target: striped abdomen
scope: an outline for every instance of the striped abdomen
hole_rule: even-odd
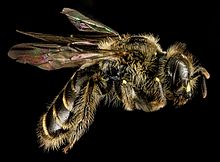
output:
[[[46,149],[54,149],[58,148],[67,141],[68,135],[69,130],[71,126],[70,121],[70,116],[74,115],[71,112],[73,107],[75,99],[75,91],[73,87],[73,81],[71,77],[71,79],[62,90],[58,96],[56,97],[46,113],[41,117],[38,128],[38,135],[41,145]]]
[[[89,67],[85,69],[78,70],[71,78],[70,80],[55,99],[51,105],[48,110],[42,117],[39,123],[38,130],[38,135],[40,143],[46,150],[51,149],[58,149],[62,146],[64,146],[63,150],[65,153],[72,148],[75,143],[85,132],[91,124],[93,120],[97,105],[101,97],[100,85],[99,84],[96,66],[94,67]]]

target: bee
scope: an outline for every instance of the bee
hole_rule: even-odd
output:
[[[63,68],[76,68],[73,74],[62,90],[55,98],[45,113],[41,117],[37,129],[37,134],[40,145],[46,150],[58,150],[62,149],[66,154],[88,129],[94,120],[96,109],[101,100],[108,102],[118,103],[119,102],[123,104],[124,109],[129,111],[136,110],[142,110],[146,112],[153,112],[165,107],[169,101],[176,107],[182,106],[192,99],[199,85],[204,99],[207,95],[206,79],[210,77],[208,71],[197,62],[192,54],[188,52],[184,43],[176,43],[164,51],[158,42],[160,39],[152,34],[140,34],[136,35],[126,34],[120,34],[109,27],[97,21],[91,19],[76,10],[68,8],[63,8],[62,12],[79,31],[80,34],[72,35],[68,37],[49,34],[17,31],[21,33],[38,39],[44,41],[43,43],[23,43],[15,45],[8,52],[9,57],[21,63],[25,63],[33,65],[45,70],[55,70]]]

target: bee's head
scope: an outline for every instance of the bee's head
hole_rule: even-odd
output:
[[[208,79],[209,78],[209,74],[205,69],[205,68],[198,66],[195,67],[192,57],[189,53],[185,51],[185,45],[183,44],[178,44],[173,46],[168,50],[167,54],[168,58],[167,65],[168,82],[168,86],[172,95],[172,99],[177,106],[184,105],[188,100],[192,98],[197,82],[198,77],[202,76],[202,82],[201,86],[203,95],[203,98],[205,98],[207,94],[205,79],[205,78]]]
[[[167,69],[169,80],[170,85],[169,85],[174,97],[180,99],[182,104],[184,104],[190,99],[192,95],[192,91],[190,83],[190,74],[191,72],[189,67],[189,63],[185,57],[187,57],[181,54],[173,56],[168,60],[167,66]]]

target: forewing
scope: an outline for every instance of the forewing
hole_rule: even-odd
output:
[[[98,43],[101,40],[107,36],[105,35],[83,35],[75,34],[70,37],[65,36],[61,36],[57,35],[47,34],[31,32],[26,32],[18,30],[16,30],[17,32],[25,35],[30,36],[34,38],[42,40],[47,42],[59,44],[65,44],[65,45],[69,43],[80,42],[84,42],[86,41],[94,44],[94,45]]]
[[[124,54],[125,53],[119,51],[99,50],[101,49],[89,50],[75,49],[68,46],[63,46],[55,44],[49,44],[29,43],[21,43],[23,44],[18,44],[14,46],[9,50],[8,55],[10,58],[15,59],[20,63],[29,64],[33,65],[45,70],[52,70],[69,67],[77,67],[81,66],[85,64],[89,64],[94,63],[100,60],[105,59],[118,57],[122,54]]]
[[[95,21],[87,17],[76,10],[68,8],[63,8],[62,12],[61,13],[66,15],[70,21],[79,31],[90,32],[106,33],[114,35],[118,35],[118,32],[115,31],[109,27],[97,21]]]

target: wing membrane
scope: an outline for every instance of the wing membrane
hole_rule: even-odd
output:
[[[84,50],[71,48],[68,46],[63,46],[55,44],[49,44],[29,43],[21,43],[23,44],[18,44],[12,47],[9,51],[8,56],[13,59],[16,59],[18,62],[26,64],[25,63],[33,65],[45,70],[53,70],[68,67],[78,67],[83,65],[86,64],[94,63],[100,60],[109,58],[110,57],[116,57],[120,55],[121,54],[125,54],[118,51],[112,51],[96,49],[94,50]]]
[[[118,36],[118,33],[110,28],[96,21],[90,19],[79,12],[73,9],[68,8],[64,8],[62,13],[66,15],[73,24],[78,30],[88,32],[95,32],[97,33],[84,34],[76,35],[68,37],[49,34],[38,33],[30,32],[25,32],[17,30],[17,32],[48,42],[49,43],[24,43],[18,44],[14,46],[9,50],[8,55],[10,57],[17,60],[17,62],[30,64],[38,67],[45,70],[51,70],[63,68],[68,67],[78,67],[88,63],[88,64],[96,62],[102,59],[106,59],[110,57],[116,57],[126,53],[119,51],[106,50],[98,49],[98,44],[103,38],[110,37]]]
[[[64,8],[61,13],[66,15],[70,21],[79,31],[90,32],[106,33],[114,35],[118,35],[118,32],[115,31],[109,27],[97,21],[92,20],[79,12],[76,10],[68,8]]]
[[[30,36],[34,38],[42,40],[47,42],[59,44],[65,44],[65,45],[69,43],[78,42],[84,42],[86,41],[94,44],[94,45],[98,43],[98,42],[104,38],[106,38],[106,35],[83,35],[75,34],[70,36],[72,37],[62,36],[55,35],[49,34],[38,33],[32,32],[26,32],[18,30],[16,30],[17,32],[25,35]]]

